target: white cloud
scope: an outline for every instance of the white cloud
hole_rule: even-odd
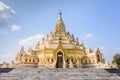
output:
[[[90,38],[93,37],[93,35],[89,33],[84,36]]]
[[[14,16],[16,13],[12,8],[8,6],[1,2],[0,3],[0,17],[4,19],[8,19]]]
[[[9,19],[14,17],[16,13],[13,9],[1,2],[0,3],[0,32],[6,28],[8,27],[8,21]]]
[[[32,45],[37,43],[37,42],[41,40],[39,39],[41,39],[45,36],[41,34],[36,34],[38,35],[31,36],[24,39],[19,40],[18,43],[19,45],[24,46],[28,46],[28,47],[32,46]]]
[[[13,60],[15,60],[15,55],[9,52],[9,53],[4,54],[0,54],[0,63],[3,63],[3,61],[9,62],[9,63]]]
[[[100,49],[101,50],[103,51],[107,49],[106,48],[105,46],[101,46]]]
[[[13,32],[21,29],[21,27],[17,25],[15,25],[15,24],[11,26],[12,33]]]

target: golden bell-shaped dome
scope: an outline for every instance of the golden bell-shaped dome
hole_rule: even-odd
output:
[[[65,26],[63,21],[62,20],[62,15],[61,17],[62,13],[60,11],[59,16],[59,18],[55,28],[55,32],[66,32]]]

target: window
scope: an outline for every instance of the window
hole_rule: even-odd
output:
[[[87,60],[85,60],[85,63],[87,63]]]
[[[31,62],[31,60],[28,61]]]
[[[50,60],[53,62],[53,59]]]
[[[73,59],[70,60],[73,62]]]
[[[91,60],[89,60],[89,63],[91,63]]]
[[[69,61],[67,57],[66,63],[70,62]]]
[[[33,64],[35,61],[36,60],[33,60]]]
[[[25,59],[25,62],[27,62],[27,59]]]
[[[22,53],[20,57],[24,56],[22,55]]]
[[[97,55],[98,62],[100,62],[100,57],[101,56]]]

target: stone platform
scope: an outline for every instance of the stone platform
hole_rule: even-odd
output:
[[[2,73],[0,76],[0,80],[120,80],[120,75],[119,77],[120,71],[120,70],[112,69],[114,70],[106,69],[107,70],[103,69],[87,68],[71,69],[63,69],[59,68],[55,69],[37,68],[17,68],[15,69],[14,69],[11,71],[7,73]]]

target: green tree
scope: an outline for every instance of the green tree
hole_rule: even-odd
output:
[[[112,62],[117,64],[117,67],[120,68],[120,54],[116,53],[113,57],[113,61]]]

